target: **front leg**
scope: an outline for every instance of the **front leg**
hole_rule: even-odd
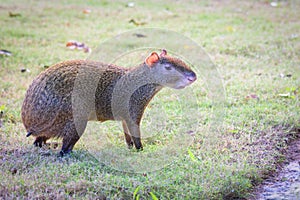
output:
[[[130,134],[126,123],[124,119],[122,122],[122,125],[125,137],[125,140],[128,147],[130,150],[133,146],[133,142]]]
[[[36,138],[34,142],[34,145],[38,147],[42,147],[44,143],[45,145],[46,143],[46,142],[49,138],[45,136],[40,136],[36,137]]]
[[[135,146],[137,150],[143,150],[143,147],[141,142],[140,129],[139,124],[134,123],[130,122],[127,122],[126,120],[125,124],[127,125],[129,132],[131,135],[131,137]],[[125,137],[126,139],[126,134]],[[126,140],[127,142],[127,139]]]

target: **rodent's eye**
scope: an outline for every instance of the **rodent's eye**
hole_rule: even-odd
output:
[[[172,66],[169,65],[165,65],[165,69],[168,70],[172,70]]]

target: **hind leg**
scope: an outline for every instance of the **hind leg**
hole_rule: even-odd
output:
[[[45,145],[46,143],[46,142],[49,138],[45,136],[40,136],[36,137],[36,138],[33,144],[38,147],[42,147],[44,143]]]
[[[65,126],[64,131],[65,132],[63,137],[63,141],[62,148],[60,152],[60,156],[62,156],[71,152],[74,146],[79,139],[83,132],[86,126],[87,122],[81,124],[81,127],[76,129],[75,125],[72,122]]]

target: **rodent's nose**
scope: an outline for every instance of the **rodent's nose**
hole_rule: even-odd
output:
[[[192,71],[187,73],[186,74],[187,79],[191,82],[193,82],[197,79],[196,74]]]

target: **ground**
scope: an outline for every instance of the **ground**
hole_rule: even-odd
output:
[[[300,174],[300,167],[299,169],[300,161],[300,142],[299,137],[289,143],[288,147],[284,154],[286,156],[286,160],[278,165],[276,171],[270,174],[263,182],[263,183],[256,187],[254,194],[256,194],[253,199],[300,199],[300,179],[299,181]],[[299,130],[297,130],[299,134]]]
[[[245,199],[254,198],[253,190],[266,178],[273,174],[286,159],[286,152],[289,142],[299,136],[300,118],[299,99],[300,59],[300,1],[270,1],[266,0],[254,1],[152,1],[130,3],[126,1],[29,1],[0,1],[0,49],[12,52],[10,56],[3,52],[0,57],[0,197],[4,199],[47,199],[51,198],[74,199],[166,199]],[[201,46],[214,65],[214,73],[209,73],[204,70],[198,76],[197,83],[179,93],[168,89],[162,91],[151,103],[146,111],[143,126],[144,134],[149,130],[155,132],[153,136],[143,139],[144,151],[137,152],[126,149],[122,132],[116,122],[107,122],[103,123],[91,122],[71,155],[61,158],[57,156],[62,140],[53,139],[44,148],[34,148],[32,137],[26,138],[26,131],[21,121],[20,110],[27,88],[35,77],[46,68],[58,62],[73,59],[85,59],[95,52],[100,43],[126,31],[133,31],[137,28],[152,28],[154,27],[174,31],[188,37]],[[219,90],[224,98],[221,105],[214,105],[213,80],[219,81],[222,85],[223,90]],[[66,43],[71,40],[82,42],[91,49],[92,53],[86,53],[82,50],[66,48]],[[168,148],[176,135],[185,132],[190,133],[192,140],[176,140],[172,148]],[[166,116],[163,130],[151,123],[154,116],[159,120],[161,116]],[[140,63],[151,52],[147,49],[134,54]],[[135,173],[124,169],[125,164],[137,170],[141,167],[140,173]],[[118,60],[125,66],[130,66],[131,59]],[[177,50],[189,53],[189,48],[184,46]],[[103,144],[104,140],[108,141],[108,148]],[[136,39],[144,36],[136,35]],[[111,152],[113,156],[105,156]],[[114,152],[122,152],[119,156]],[[118,164],[121,159],[123,165]]]

